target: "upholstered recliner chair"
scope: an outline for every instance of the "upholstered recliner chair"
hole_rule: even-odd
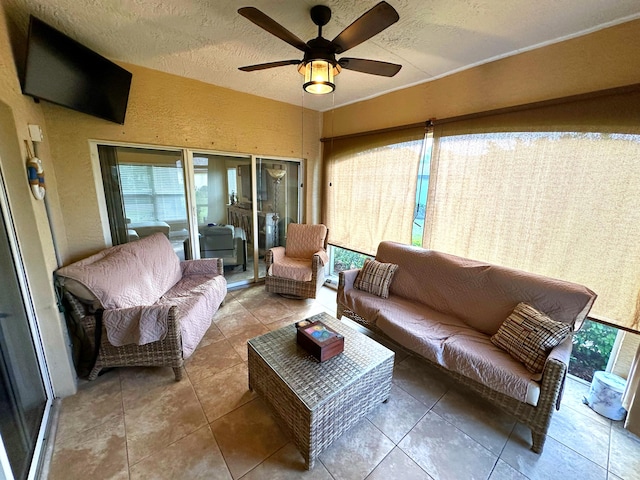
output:
[[[247,254],[246,235],[244,229],[231,225],[200,225],[199,230],[200,256],[202,259],[207,258],[222,258],[225,267],[232,266],[242,265],[245,272],[247,268]],[[190,258],[190,243],[188,238],[184,242],[185,258]]]
[[[268,292],[299,298],[316,298],[317,293],[324,282],[324,267],[328,260],[328,256],[326,251],[328,231],[325,225],[310,225],[293,223],[288,225],[287,232],[286,247],[274,247],[267,251],[265,258],[267,271],[265,281],[265,285]]]

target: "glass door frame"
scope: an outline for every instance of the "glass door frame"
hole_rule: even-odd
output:
[[[98,151],[98,145],[169,151],[181,153],[183,163],[188,229],[190,238],[191,258],[199,258],[199,246],[197,208],[195,192],[195,173],[193,157],[200,153],[210,155],[233,157],[250,161],[252,181],[252,198],[257,198],[257,167],[258,161],[279,161],[295,163],[299,164],[298,195],[298,220],[303,221],[305,194],[304,186],[305,164],[306,160],[301,158],[231,152],[193,148],[110,141],[93,139],[89,141],[92,171],[95,181],[97,198],[104,240],[106,246],[111,246],[112,242]],[[259,277],[259,258],[258,235],[254,235],[251,250],[254,261],[254,274],[253,279],[233,283],[232,287],[242,286],[263,281],[265,279]],[[255,228],[258,224],[258,207],[257,202],[253,202],[252,209],[252,221]]]
[[[8,235],[8,241],[23,302],[32,338],[38,364],[46,395],[46,402],[27,478],[30,480],[38,477],[43,458],[45,439],[49,430],[54,396],[53,387],[45,354],[31,290],[26,272],[12,215],[3,172],[0,164],[0,208]],[[9,480],[14,478],[8,459],[2,438],[0,436],[0,474]]]

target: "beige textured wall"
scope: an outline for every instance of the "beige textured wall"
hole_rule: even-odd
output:
[[[321,113],[304,110],[304,131],[303,133],[302,108],[131,65],[122,65],[134,74],[125,124],[119,125],[50,104],[42,104],[51,140],[51,151],[61,192],[60,197],[67,237],[67,249],[61,253],[65,263],[78,259],[104,247],[95,183],[91,168],[89,140],[106,140],[272,156],[306,158],[305,203],[305,221],[319,222],[319,207],[320,149],[318,142],[321,126]]]
[[[323,136],[329,137],[426,121],[431,118],[444,118],[577,94],[632,84],[640,82],[640,19],[587,35],[527,52],[477,67],[446,77],[324,113]]]
[[[36,200],[31,194],[26,177],[27,151],[23,141],[29,139],[27,124],[38,124],[43,127],[45,139],[39,146],[37,153],[44,165],[47,188],[46,200],[53,220],[62,226],[55,171],[50,151],[49,137],[41,107],[28,97],[22,96],[9,33],[20,31],[7,17],[4,6],[0,4],[0,162],[9,199],[9,205],[13,217],[29,283],[32,293],[38,324],[43,338],[45,353],[50,370],[55,396],[65,396],[75,392],[75,373],[69,358],[64,320],[57,309],[51,274],[57,267],[52,236],[48,222],[45,202]],[[55,238],[64,248],[65,242],[64,230],[59,229]],[[15,44],[20,42],[19,36],[11,38]]]

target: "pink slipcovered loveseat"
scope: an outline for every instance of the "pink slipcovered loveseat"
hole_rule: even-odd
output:
[[[95,353],[95,363],[90,367],[89,380],[95,379],[103,368],[121,366],[168,366],[173,368],[177,380],[181,380],[183,360],[191,355],[211,324],[212,318],[228,292],[221,259],[209,259],[180,261],[167,237],[160,232],[136,241],[108,248],[96,254],[57,270],[56,278],[78,327],[86,331]]]
[[[519,361],[491,342],[491,338],[520,302],[527,303],[554,320],[573,325],[586,317],[596,297],[592,291],[583,286],[521,271],[393,242],[381,242],[376,255],[376,261],[398,265],[389,290],[389,298],[383,298],[353,287],[359,270],[351,270],[340,273],[337,301],[337,317],[347,316],[374,331],[390,338],[402,346],[428,360],[469,386],[531,428],[533,441],[532,450],[538,453],[542,451],[553,409],[558,406],[572,347],[571,337],[567,338],[550,351],[542,374],[533,374]]]

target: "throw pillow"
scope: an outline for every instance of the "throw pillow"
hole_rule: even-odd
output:
[[[354,283],[355,288],[374,294],[383,298],[388,298],[390,285],[398,265],[389,263],[383,263],[370,259],[366,259],[364,265],[360,271]]]
[[[549,351],[565,339],[571,332],[571,325],[553,320],[526,303],[519,303],[514,310],[503,323],[496,334],[491,337],[492,343],[505,350],[513,357],[523,363],[528,370],[534,373],[542,372]]]

